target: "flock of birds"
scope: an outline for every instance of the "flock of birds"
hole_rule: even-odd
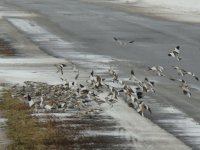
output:
[[[61,80],[64,83],[60,85],[59,90],[54,88],[54,92],[58,92],[57,97],[52,97],[55,99],[45,104],[45,100],[46,101],[53,98],[48,98],[48,91],[39,94],[41,95],[40,100],[36,103],[32,98],[30,94],[26,95],[30,107],[36,106],[42,109],[50,110],[62,108],[61,109],[67,108],[68,101],[73,102],[73,106],[79,109],[86,108],[89,103],[94,102],[100,105],[103,103],[108,103],[112,108],[114,103],[118,102],[120,96],[127,103],[129,107],[131,107],[137,111],[141,116],[144,116],[144,112],[148,111],[152,113],[151,109],[142,99],[146,94],[150,92],[154,93],[156,92],[155,87],[155,82],[150,80],[146,76],[143,81],[136,77],[134,70],[130,70],[130,78],[127,80],[121,80],[118,74],[115,70],[110,67],[108,70],[108,74],[111,78],[106,79],[101,76],[97,74],[92,70],[89,75],[89,78],[86,80],[85,85],[78,83],[79,71],[73,63],[73,70],[76,74],[74,77],[74,81],[69,81],[63,77],[66,64],[56,64],[57,70],[56,72],[58,73]],[[179,87],[182,89],[184,95],[191,97],[191,93],[190,88],[187,82],[182,78],[178,79],[170,78],[171,81],[175,81],[180,83]],[[194,79],[198,81],[198,77],[192,72],[187,71],[183,69],[178,66],[172,66],[174,70],[176,70],[177,74],[181,77],[188,75],[194,77]],[[153,67],[148,67],[147,71],[155,73],[158,76],[163,77],[167,76],[164,73],[164,67],[160,66],[151,66]],[[180,56],[180,46],[178,46],[169,52],[168,56],[174,58],[178,61],[181,61],[182,59]],[[130,41],[124,42],[115,37],[112,38],[119,44],[124,45],[134,43],[134,41]],[[65,99],[55,100],[63,94],[66,95]],[[92,112],[99,111],[99,109],[91,109],[86,112]],[[61,90],[60,93],[57,91]]]
[[[186,96],[191,97],[192,93],[191,95],[190,87],[187,82],[183,79],[183,76],[187,75],[191,76],[197,81],[199,81],[199,79],[195,74],[195,73],[188,71],[185,70],[178,66],[172,66],[174,70],[175,69],[178,75],[182,77],[178,79],[170,78],[170,80],[175,81],[177,81],[181,83],[182,84],[178,86],[182,89],[184,95],[188,95]],[[180,56],[180,46],[178,46],[173,49],[175,50],[173,50],[167,55],[174,58],[178,60],[179,61],[183,60],[182,59]]]
[[[191,97],[191,94],[190,87],[187,82],[183,79],[183,77],[187,75],[191,76],[197,81],[199,81],[199,79],[195,74],[195,73],[188,71],[185,70],[178,66],[172,66],[173,69],[176,70],[177,74],[182,78],[175,79],[176,78],[168,78],[172,81],[176,81],[180,83],[179,87],[182,89],[184,95],[188,95],[186,96]],[[180,46],[176,46],[173,50],[172,49],[168,55],[169,57],[173,57],[174,58],[178,61],[180,61],[183,59],[180,56]],[[163,72],[164,68],[161,66],[154,66],[148,69],[152,71],[153,71],[159,76],[165,76],[165,74],[163,74]]]

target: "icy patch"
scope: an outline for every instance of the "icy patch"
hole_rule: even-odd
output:
[[[175,13],[182,12],[194,12],[198,13],[200,10],[200,1],[198,0],[170,0],[166,1],[162,0],[106,0],[107,2],[122,3],[131,3],[138,2],[135,4],[140,5],[144,7],[151,6],[153,6],[159,8],[164,8],[169,10],[173,10]]]
[[[39,26],[32,21],[30,21],[26,19],[11,18],[7,19],[14,25],[22,31],[23,31],[29,34],[44,34],[48,33],[45,29]]]
[[[1,58],[0,60],[0,64],[3,65],[14,65],[12,66],[16,65],[29,64],[53,64],[62,63],[66,63],[66,60],[62,59],[52,58],[48,57],[46,58]]]
[[[31,40],[44,49],[48,50],[47,51],[59,56],[59,57],[63,57],[71,60],[76,63],[80,66],[84,68],[85,67],[93,69],[97,69],[98,71],[105,72],[107,71],[109,63],[118,60],[108,56],[92,54],[81,52],[76,52],[72,49],[74,49],[74,44],[65,40],[64,40],[60,37],[51,33],[44,28],[40,26],[36,23],[27,19],[11,18],[8,19],[9,23],[10,22],[19,29],[24,32],[28,34],[29,34]],[[120,61],[124,61],[126,60],[122,60]]]
[[[96,135],[101,136],[99,135],[108,136],[120,136],[118,137],[123,136],[123,134],[117,131],[92,131],[88,130],[84,132],[86,135],[91,136],[98,136]]]
[[[60,79],[55,77],[57,76],[57,75],[53,67],[51,70],[40,70],[36,69],[34,70],[30,70],[26,68],[23,68],[21,71],[21,68],[17,70],[11,69],[13,70],[2,70],[0,73],[1,80],[0,81],[4,83],[18,83],[22,84],[25,81],[45,82],[51,84],[55,84],[62,83]]]
[[[191,83],[191,87],[199,91],[200,91],[200,86],[192,84]]]
[[[69,113],[35,113],[30,115],[38,117],[44,117],[49,116],[63,118],[70,117],[73,115]]]
[[[183,113],[181,111],[173,107],[165,107],[162,109],[163,113],[170,113],[174,114],[179,113]]]
[[[29,13],[22,11],[8,11],[2,10],[4,11],[0,11],[0,18],[7,17],[36,17],[37,15],[33,13]]]
[[[157,123],[163,126],[169,131],[176,135],[182,139],[190,143],[190,144],[195,146],[195,148],[200,148],[200,124],[197,122],[192,118],[191,118],[186,114],[180,110],[174,107],[170,106],[162,106],[158,103],[154,103],[153,107],[152,105],[152,110],[154,110],[153,114],[159,114],[160,117],[156,118]],[[152,101],[154,101],[153,99]]]
[[[105,0],[106,2],[115,3],[133,3],[138,1],[140,0]]]
[[[83,53],[75,52],[70,54],[69,52],[68,55],[72,58],[78,58],[79,60],[83,59],[81,60],[87,60],[93,62],[97,62],[108,63],[112,61],[113,61],[113,59],[107,56],[99,55],[95,55],[84,53],[86,54]]]
[[[166,8],[175,10],[177,13],[177,11],[190,12],[199,12],[200,10],[200,1],[198,0],[171,0],[166,1],[160,0],[143,0],[142,2],[146,3],[153,6],[157,6],[164,7]]]

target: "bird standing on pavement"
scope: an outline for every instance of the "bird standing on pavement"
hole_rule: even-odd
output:
[[[63,74],[63,68],[67,66],[66,64],[55,64],[55,65],[57,68],[57,73],[59,73],[60,72],[62,76]]]
[[[137,112],[142,116],[144,116],[144,111],[147,110],[150,112],[151,115],[152,112],[149,106],[142,101],[141,100],[138,104]]]

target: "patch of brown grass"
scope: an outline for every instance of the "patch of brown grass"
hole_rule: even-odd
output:
[[[46,149],[61,149],[65,148],[69,149],[73,147],[74,147],[74,137],[79,134],[77,130],[70,130],[72,129],[65,127],[64,129],[61,125],[61,124],[51,117],[47,118],[45,122],[41,122],[36,118],[33,117],[29,114],[31,113],[29,107],[25,104],[21,103],[19,100],[15,99],[10,96],[9,92],[8,92],[4,94],[3,95],[3,100],[0,104],[0,109],[4,111],[5,117],[8,119],[7,124],[8,137],[12,140],[11,144],[8,147],[8,149],[22,150],[33,149],[37,149],[41,150]]]
[[[14,50],[11,46],[10,43],[1,38],[0,39],[0,55],[3,56],[13,56],[15,54]]]
[[[58,150],[81,149],[93,149],[109,147],[113,144],[112,147],[118,145],[120,139],[116,138],[112,136],[92,136],[87,137],[82,135],[87,130],[101,130],[108,126],[112,126],[113,124],[105,122],[104,123],[96,120],[91,122],[91,121],[79,118],[78,120],[65,120],[63,121],[58,119],[51,116],[48,116],[44,118],[38,117],[32,117],[31,115],[32,111],[30,109],[27,104],[25,104],[21,101],[15,98],[12,98],[9,91],[2,95],[3,101],[0,102],[0,110],[3,110],[6,118],[8,119],[7,124],[7,132],[8,136],[12,141],[7,149],[10,150]]]

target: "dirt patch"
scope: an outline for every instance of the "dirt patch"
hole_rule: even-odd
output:
[[[0,38],[0,56],[13,56],[15,53],[15,49],[13,48],[12,47],[10,42],[9,41],[2,38]]]

